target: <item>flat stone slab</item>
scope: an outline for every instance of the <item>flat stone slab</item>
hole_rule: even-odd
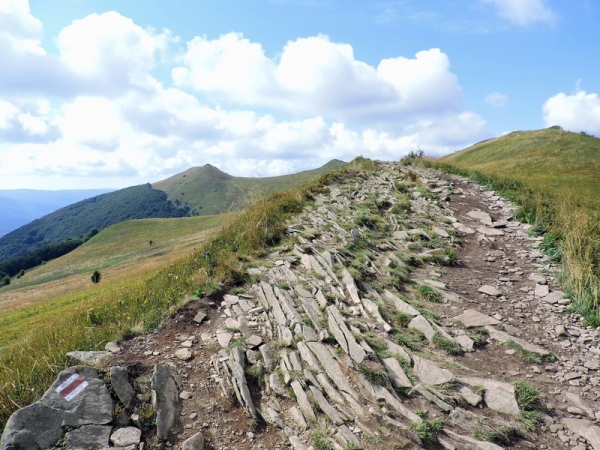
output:
[[[194,322],[199,324],[203,322],[207,317],[207,316],[204,312],[200,311],[195,315],[195,316],[193,319]]]
[[[95,425],[87,425],[69,432],[65,434],[66,442],[66,448],[71,449],[97,448],[100,449],[109,447],[109,439],[112,427],[111,426]]]
[[[497,297],[501,295],[503,293],[493,286],[489,285],[483,285],[478,289],[478,293],[479,292],[490,296]]]
[[[382,362],[387,371],[389,375],[393,385],[398,388],[408,388],[412,387],[412,384],[396,358],[390,357],[392,358],[384,358]]]
[[[330,331],[344,350],[353,360],[359,364],[362,363],[366,356],[365,350],[359,345],[346,325],[339,311],[336,306],[332,305],[326,308],[328,315],[328,326]]]
[[[539,298],[541,298],[546,297],[549,293],[549,289],[548,285],[536,284],[535,289],[535,296]]]
[[[518,415],[520,411],[515,395],[515,387],[511,384],[488,379],[466,377],[464,378],[456,378],[461,383],[470,386],[478,386],[484,388],[484,401],[489,408],[502,413],[512,415]]]
[[[233,334],[227,331],[223,330],[217,330],[216,335],[218,343],[220,344],[222,348],[227,348],[229,345],[233,336]]]
[[[479,227],[478,226],[477,231],[485,236],[504,236],[505,234],[502,230],[494,228],[486,227]]]
[[[151,381],[152,389],[156,395],[156,420],[157,436],[160,442],[167,439],[174,423],[176,410],[179,400],[179,392],[181,381],[174,369],[169,366],[163,365],[156,365]]]
[[[205,439],[202,433],[199,432],[191,437],[184,441],[182,445],[182,450],[205,450]]]
[[[512,336],[505,332],[498,330],[491,326],[484,327],[487,329],[490,337],[500,342],[505,343],[508,341],[512,341],[521,346],[526,350],[537,354],[541,356],[546,356],[551,355],[549,351],[522,339]]]
[[[410,305],[399,298],[391,292],[385,289],[384,294],[385,297],[393,302],[396,309],[402,313],[407,314],[412,316],[416,316],[420,315],[419,311]]]
[[[103,367],[109,364],[113,354],[109,351],[71,351],[66,354],[66,356],[75,360],[81,363],[99,367]]]
[[[456,222],[451,225],[456,229],[456,230],[462,233],[471,235],[472,234],[476,233],[474,232],[476,231],[469,227],[468,227],[463,224],[459,222]]]
[[[466,328],[479,327],[489,325],[495,325],[500,323],[496,318],[491,317],[472,309],[468,309],[458,316],[453,319],[460,321]]]
[[[430,385],[437,385],[449,382],[453,380],[454,376],[449,370],[441,368],[434,362],[413,354],[414,367],[412,369],[422,383]]]
[[[490,223],[493,221],[492,220],[491,216],[487,213],[483,211],[478,210],[469,211],[466,215],[471,218],[475,220],[478,220],[482,222]]]
[[[408,328],[413,328],[419,331],[424,334],[428,341],[431,341],[434,335],[435,335],[435,331],[429,322],[422,315],[418,315],[411,320],[408,325]]]
[[[192,357],[192,351],[188,348],[179,348],[175,353],[175,357],[176,357],[181,360],[186,361],[190,360]]]
[[[588,420],[582,419],[562,418],[561,423],[565,425],[569,430],[587,440],[593,448],[595,450],[600,450],[600,428]]]
[[[533,281],[537,283],[538,284],[543,285],[547,284],[547,280],[546,276],[541,274],[535,273],[531,273],[528,278],[531,281]]]

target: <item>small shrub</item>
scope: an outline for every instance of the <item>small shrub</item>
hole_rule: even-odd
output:
[[[91,279],[92,283],[96,284],[100,282],[101,278],[101,273],[97,270],[95,270],[91,276]]]
[[[425,443],[432,443],[437,442],[438,438],[438,434],[443,430],[445,423],[442,419],[436,419],[434,420],[425,420],[420,423],[412,423],[411,427],[417,434]]]
[[[437,331],[432,338],[432,342],[434,346],[443,350],[452,355],[462,355],[464,352],[458,343],[453,340],[447,338],[442,335]]]

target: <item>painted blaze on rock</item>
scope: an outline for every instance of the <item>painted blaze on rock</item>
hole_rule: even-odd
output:
[[[104,425],[112,422],[112,400],[108,390],[95,369],[87,366],[75,366],[65,370],[59,374],[56,380],[39,401],[17,411],[11,416],[6,425],[2,438],[2,450],[23,449],[41,449],[53,447],[56,441],[64,436],[64,427],[80,427],[86,425]]]

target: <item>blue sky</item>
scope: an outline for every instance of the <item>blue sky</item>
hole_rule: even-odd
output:
[[[210,163],[233,175],[266,177],[317,167],[334,158],[349,160],[359,155],[393,161],[418,148],[432,155],[443,155],[506,132],[560,125],[566,129],[600,135],[600,61],[597,45],[600,41],[600,5],[590,0],[409,0],[392,1],[316,0],[125,1],[97,0],[0,0],[0,189],[29,188],[45,189],[116,188],[159,180],[190,167]]]

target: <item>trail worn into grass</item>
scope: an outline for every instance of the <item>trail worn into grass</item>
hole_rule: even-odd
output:
[[[582,326],[580,317],[567,311],[570,303],[555,283],[555,268],[539,249],[540,238],[528,235],[528,227],[513,220],[514,206],[463,178],[399,164],[379,163],[376,172],[355,172],[332,185],[286,224],[288,238],[246,267],[253,281],[217,295],[190,300],[155,333],[125,341],[115,363],[129,367],[135,375],[150,374],[156,364],[173,364],[182,376],[186,399],[179,406],[178,419],[169,442],[175,449],[196,432],[205,434],[208,449],[334,449],[573,449],[600,448],[600,428],[595,425],[600,415],[598,330]],[[191,344],[192,358],[184,361],[175,356],[176,350]],[[150,448],[160,445],[151,431],[143,436]],[[194,320],[199,312],[207,315],[200,324]],[[247,382],[247,396],[238,388]]]

